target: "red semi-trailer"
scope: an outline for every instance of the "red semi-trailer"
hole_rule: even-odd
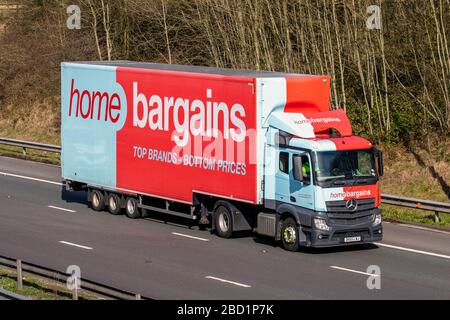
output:
[[[300,246],[331,246],[380,240],[382,235],[378,179],[382,172],[382,155],[366,140],[352,135],[350,122],[342,110],[330,110],[329,77],[294,74],[119,61],[105,62],[74,62],[62,64],[62,173],[69,190],[87,190],[90,203],[95,210],[107,209],[115,215],[123,211],[131,218],[140,217],[144,211],[156,211],[189,218],[211,226],[221,237],[231,237],[235,231],[251,230],[280,239],[287,250],[296,250]]]

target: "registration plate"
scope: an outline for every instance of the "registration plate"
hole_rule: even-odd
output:
[[[362,241],[361,240],[361,236],[356,236],[352,237],[345,237],[344,240],[345,243],[354,242]]]

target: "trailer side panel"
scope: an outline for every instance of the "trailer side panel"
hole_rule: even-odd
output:
[[[106,187],[125,192],[152,195],[184,202],[192,203],[192,194],[196,192],[260,204],[257,182],[257,142],[255,83],[254,78],[189,73],[163,70],[148,70],[133,68],[66,63],[62,69],[62,118],[63,176],[67,179]]]

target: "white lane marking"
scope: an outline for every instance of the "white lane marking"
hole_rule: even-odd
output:
[[[202,238],[188,235],[180,233],[174,232],[171,233],[174,235],[175,235],[189,238],[198,240],[203,241],[209,241],[209,239]]]
[[[395,224],[401,227],[405,227],[408,228],[421,230],[433,232],[445,234],[450,235],[450,232],[448,231],[434,229],[426,227],[412,225],[410,224],[400,223]]]
[[[380,276],[377,274],[373,274],[356,270],[345,268],[337,266],[331,266],[329,267],[335,269],[339,270],[346,271],[359,274],[370,276]]]
[[[42,182],[50,184],[59,185],[64,185],[63,183],[59,182],[52,181],[48,180],[41,179],[25,176],[8,173],[4,172],[0,172],[1,175],[13,177],[30,180],[35,181]]]
[[[242,287],[246,288],[250,288],[252,286],[245,284],[244,284],[237,282],[227,280],[211,276],[207,276],[204,278],[215,280],[222,282],[231,284]]]
[[[72,246],[77,247],[88,250],[93,250],[93,248],[77,244],[65,241],[59,241],[59,243],[60,243]]]
[[[50,205],[48,205],[48,209],[49,208],[60,210],[75,213],[73,212],[77,212],[75,210],[67,209],[63,208]]]
[[[419,250],[408,248],[381,243],[376,242],[375,244],[379,246],[395,249],[405,251],[421,254],[426,255],[443,258],[446,259],[450,259],[450,256],[447,255],[430,252]]]

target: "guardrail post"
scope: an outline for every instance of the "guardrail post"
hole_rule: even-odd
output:
[[[72,296],[72,300],[78,300],[78,291],[79,285],[78,281],[79,281],[78,277],[75,276],[73,279]]]
[[[78,300],[78,288],[77,290],[76,285],[74,289],[73,287],[72,294],[72,300]]]
[[[435,211],[434,219],[435,223],[439,223],[440,222],[440,218],[439,213],[438,211]]]
[[[27,154],[26,149],[26,147],[21,148],[24,150],[22,151],[24,156],[28,155]]]
[[[17,289],[19,290],[23,289],[23,285],[22,268],[22,261],[18,259],[17,261],[16,259],[16,263],[17,279]]]
[[[135,300],[141,300],[141,294],[135,294]]]

